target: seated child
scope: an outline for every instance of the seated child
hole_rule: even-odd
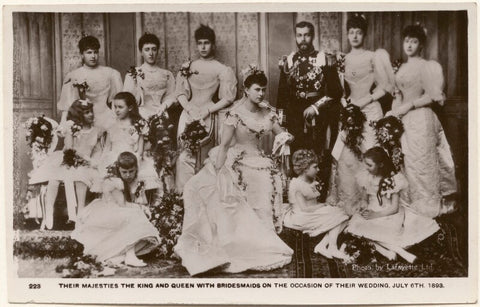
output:
[[[320,196],[319,187],[319,183],[315,181],[316,176],[319,171],[317,162],[317,158],[314,152],[309,150],[298,150],[293,155],[293,168],[298,177],[291,180],[289,188],[289,201],[291,205],[288,209],[284,217],[284,226],[293,229],[299,230],[313,237],[326,233],[321,242],[315,247],[315,251],[323,255],[328,258],[334,257],[344,259],[346,255],[339,251],[337,245],[337,237],[346,225],[345,221],[349,218],[341,208],[320,203],[316,200]]]

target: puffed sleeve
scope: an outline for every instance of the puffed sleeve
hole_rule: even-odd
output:
[[[236,88],[237,82],[234,71],[229,67],[225,66],[219,76],[220,83],[219,92],[219,99],[224,99],[230,102],[233,102],[236,96]]]
[[[386,92],[392,92],[394,84],[394,75],[389,55],[387,51],[383,49],[377,49],[374,54],[373,61],[375,81],[378,87],[382,88]]]
[[[123,87],[123,91],[129,92],[134,95],[138,103],[139,102],[141,101],[141,94],[140,90],[131,74],[129,73],[127,73],[125,77],[125,81]]]
[[[122,191],[124,187],[123,184],[122,180],[119,178],[114,177],[106,179],[103,183],[102,188],[103,193],[109,193],[115,190],[119,190]]]
[[[421,71],[421,78],[422,82],[425,92],[432,100],[437,102],[442,106],[445,100],[445,96],[443,92],[444,82],[443,71],[441,65],[435,61],[431,60],[425,62],[423,69]]]
[[[114,96],[118,93],[122,91],[123,87],[122,79],[120,73],[116,70],[111,68],[110,83],[110,87],[109,98],[108,100],[109,102],[113,100]]]
[[[240,120],[239,116],[237,114],[229,112],[227,112],[226,115],[226,117],[224,121],[224,125],[227,125],[232,126],[235,128],[237,127],[238,123]]]
[[[176,80],[175,95],[176,100],[179,96],[185,95],[187,98],[188,100],[191,95],[191,91],[187,78],[182,75],[181,72],[178,72]]]
[[[168,71],[166,71],[167,77],[167,87],[165,95],[164,102],[165,103],[169,106],[173,104],[176,100],[176,94],[175,96],[176,89],[176,85],[174,76],[172,72]]]
[[[394,189],[393,189],[395,193],[397,193],[407,188],[408,186],[408,182],[406,178],[403,174],[399,173],[393,177],[393,179],[395,184]]]
[[[57,109],[63,111],[67,111],[70,106],[73,102],[74,101],[80,98],[78,92],[78,91],[73,85],[74,82],[72,72],[70,72],[65,76],[61,91],[60,98],[57,104]]]

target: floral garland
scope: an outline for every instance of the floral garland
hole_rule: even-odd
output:
[[[166,112],[159,115],[154,115],[149,118],[149,132],[148,140],[152,145],[150,149],[150,154],[153,156],[156,170],[161,176],[165,188],[166,184],[164,179],[164,175],[174,175],[174,168],[176,157],[176,153],[173,142],[174,138],[174,126],[172,122],[169,118]]]
[[[38,235],[19,240],[14,241],[13,250],[14,256],[25,258],[33,257],[38,258],[46,257],[53,258],[62,258],[69,257],[73,255],[81,255],[83,252],[83,245],[67,236],[53,236],[43,237]]]
[[[363,140],[363,126],[366,120],[366,117],[359,107],[350,102],[350,100],[347,100],[347,106],[340,111],[340,116],[341,130],[345,132],[344,142],[348,148],[352,151],[359,160],[361,159],[362,153],[360,145]]]
[[[397,172],[400,171],[404,158],[401,147],[401,143],[400,139],[404,131],[403,123],[400,119],[394,116],[388,116],[377,121],[373,121],[369,124],[375,129],[375,134],[378,142],[381,147],[383,147],[390,157],[394,165]]]
[[[167,191],[149,207],[150,211],[150,221],[158,230],[160,238],[160,242],[155,251],[155,253],[158,258],[169,259],[176,257],[173,249],[182,231],[182,226],[184,211],[183,200],[180,195],[174,191]]]
[[[342,245],[342,248],[349,258],[343,262],[346,264],[350,264],[353,263],[361,265],[365,265],[378,262],[375,256],[376,251],[375,246],[373,242],[363,237],[359,237],[351,234],[347,234],[347,237]]]
[[[137,77],[140,77],[141,79],[145,79],[145,75],[141,68],[138,68],[138,69],[134,66],[130,66],[129,71],[128,69],[127,74],[131,76],[134,81],[137,82]]]
[[[257,139],[260,139],[261,136],[265,134],[266,130],[265,128],[259,129],[261,130],[256,130],[248,126],[244,121],[239,115],[235,113],[231,113],[229,110],[226,114],[226,116],[227,118],[231,116],[236,118],[240,124],[244,126],[250,133],[254,134]],[[275,117],[271,117],[270,119],[273,123],[275,121]]]
[[[83,158],[79,155],[77,153],[75,149],[68,149],[64,150],[63,160],[61,164],[61,165],[65,165],[68,168],[72,167],[77,168],[81,166],[89,166],[89,162]]]
[[[136,188],[134,193],[134,197],[137,199],[141,197],[143,190],[144,192],[145,186],[145,182],[143,181],[139,181]]]
[[[392,66],[394,74],[397,74],[400,69],[401,65],[403,64],[401,59],[396,59],[392,64]],[[400,93],[399,89],[395,86],[394,92],[393,93],[393,97],[395,97],[400,94]]]
[[[180,138],[183,142],[184,147],[192,154],[196,153],[200,147],[200,141],[207,137],[208,133],[204,124],[203,121],[196,120],[187,124],[184,131],[180,136]]]
[[[43,114],[42,116],[29,118],[25,123],[26,135],[26,140],[31,148],[32,149],[31,153],[33,161],[34,168],[37,168],[46,157],[47,152],[52,142],[54,134],[54,128],[50,122],[45,117]]]
[[[281,182],[283,182],[282,175],[283,175],[278,166],[275,159],[271,159],[272,161],[272,165],[268,167],[253,167],[249,166],[249,168],[259,171],[268,171],[270,175],[270,178],[272,186],[271,202],[272,206],[272,219],[278,233],[282,228],[277,228],[277,224],[279,224],[279,217],[282,216],[276,213],[282,210],[276,206],[279,202],[276,201],[278,192],[277,185],[276,177],[280,175]],[[240,168],[241,164],[241,160],[245,157],[247,151],[241,151],[235,158],[232,164],[232,169],[237,175],[237,184],[242,192],[245,192],[247,188],[247,185],[244,181],[243,173]],[[262,153],[262,157],[269,157],[263,154]]]

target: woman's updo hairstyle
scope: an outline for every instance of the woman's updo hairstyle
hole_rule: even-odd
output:
[[[407,37],[414,38],[418,39],[421,45],[425,47],[426,39],[426,31],[422,26],[418,25],[409,25],[404,28],[402,32],[402,39],[404,39]]]
[[[84,125],[84,112],[89,109],[93,110],[93,104],[88,100],[81,100],[79,99],[74,101],[70,107],[69,107],[67,115],[67,120],[71,120],[76,124]]]
[[[292,159],[293,169],[296,175],[300,175],[304,172],[313,164],[314,164],[318,163],[318,159],[316,155],[312,150],[311,150],[302,149],[298,150],[293,154]]]
[[[347,32],[352,28],[356,28],[361,29],[364,35],[366,35],[367,34],[368,26],[367,20],[361,14],[355,13],[354,15],[349,18],[348,18],[346,26]]]
[[[138,43],[138,47],[140,51],[141,51],[144,45],[147,44],[155,44],[158,50],[160,46],[160,42],[159,39],[156,35],[149,33],[144,33],[140,38]]]
[[[244,80],[243,84],[246,89],[250,88],[253,84],[256,84],[263,87],[267,85],[268,81],[268,80],[263,70],[260,70],[256,64],[250,64],[249,66],[241,71],[241,73],[243,76]]]
[[[214,30],[208,26],[201,24],[200,27],[195,30],[194,36],[196,41],[203,39],[208,39],[214,46],[215,44],[216,38]]]
[[[78,46],[80,53],[82,53],[87,50],[89,49],[98,50],[100,49],[100,44],[99,40],[95,37],[94,36],[86,35],[81,38],[78,44]]]

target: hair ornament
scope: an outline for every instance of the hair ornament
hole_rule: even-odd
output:
[[[82,31],[81,34],[81,38],[84,38],[90,36],[89,34],[84,31]]]
[[[241,71],[242,75],[245,81],[248,77],[252,76],[257,75],[263,75],[265,74],[263,70],[260,70],[258,66],[255,64],[249,64],[249,66]]]
[[[83,107],[88,107],[92,105],[93,105],[91,101],[87,98],[85,99],[79,99],[80,102]]]
[[[423,31],[426,37],[428,35],[426,27],[423,26],[420,21],[418,21],[414,24],[419,27],[423,30]]]

